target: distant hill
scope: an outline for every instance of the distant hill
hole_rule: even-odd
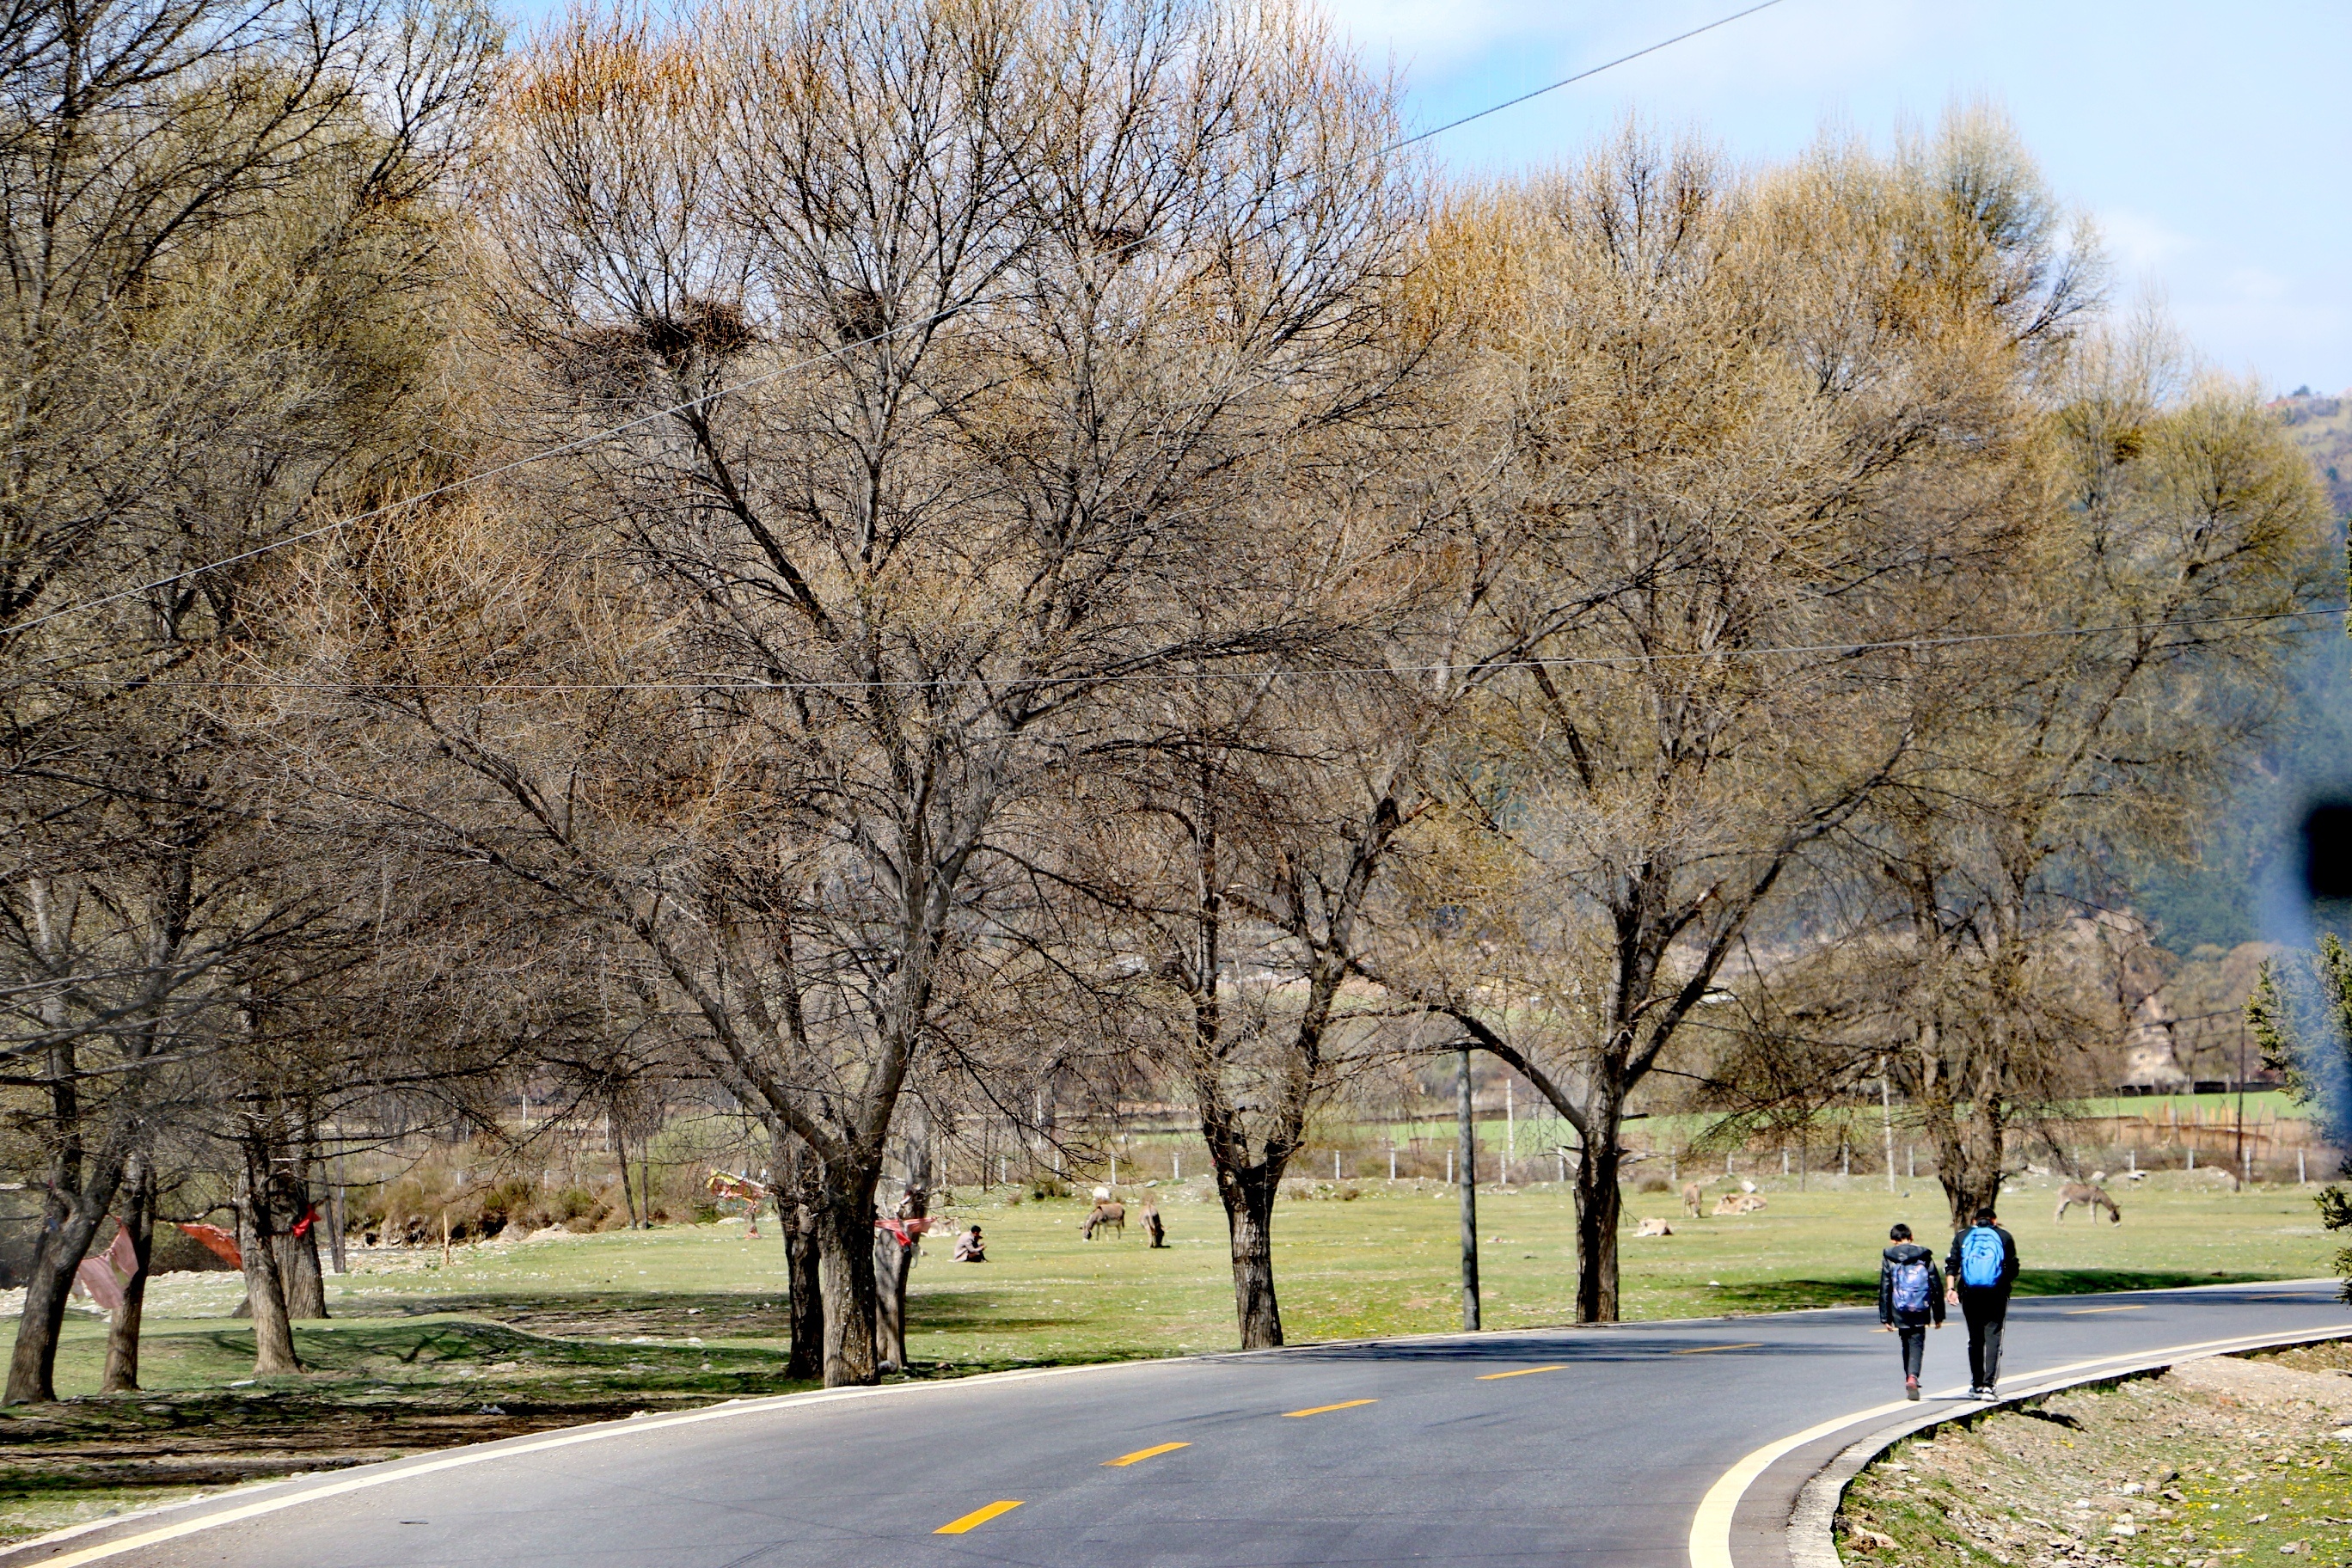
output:
[[[2308,451],[2326,481],[2335,512],[2339,519],[2352,513],[2352,391],[2335,395],[2314,395],[2305,387],[2272,404],[2297,442]]]

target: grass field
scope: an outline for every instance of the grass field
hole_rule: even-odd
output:
[[[252,1380],[250,1329],[231,1317],[242,1285],[235,1274],[166,1275],[150,1289],[141,1395],[96,1398],[105,1324],[79,1310],[68,1320],[58,1371],[67,1405],[0,1410],[0,1536],[25,1533],[173,1487],[207,1487],[604,1417],[792,1388],[778,1376],[787,1328],[783,1260],[772,1222],[751,1241],[738,1222],[469,1247],[373,1252],[328,1285],[332,1319],[297,1329],[305,1374]],[[1203,1184],[1158,1189],[1171,1246],[1149,1251],[1138,1232],[1086,1244],[1077,1237],[1086,1205],[1079,1199],[1008,1204],[1003,1191],[940,1209],[945,1227],[979,1221],[990,1236],[990,1263],[955,1266],[935,1239],[912,1277],[909,1350],[915,1376],[1232,1349],[1235,1339],[1223,1218]],[[1760,1311],[1871,1300],[1886,1225],[1899,1216],[1932,1241],[1940,1230],[1941,1193],[1927,1181],[1895,1197],[1876,1182],[1815,1177],[1806,1192],[1762,1183],[1769,1207],[1747,1217],[1682,1220],[1675,1194],[1636,1196],[1630,1213],[1672,1219],[1673,1237],[1623,1240],[1625,1314],[1642,1319]],[[2124,1194],[2125,1224],[2052,1223],[2053,1192],[2036,1181],[2006,1201],[2004,1217],[2021,1241],[2024,1292],[2054,1293],[2320,1275],[2334,1249],[2304,1188],[2216,1191],[2166,1174]],[[1277,1286],[1291,1342],[1447,1331],[1460,1324],[1456,1193],[1439,1183],[1319,1186],[1276,1209]],[[1486,1324],[1494,1329],[1561,1322],[1573,1319],[1573,1227],[1569,1193],[1549,1184],[1479,1194]]]
[[[703,1359],[722,1385],[741,1353],[771,1354],[786,1333],[783,1261],[772,1222],[755,1242],[736,1223],[457,1247],[446,1269],[436,1248],[376,1253],[329,1286],[332,1323],[303,1328],[306,1361],[393,1384],[522,1354],[512,1339],[485,1340],[478,1353],[410,1349],[425,1321],[480,1321],[568,1348],[507,1371],[580,1379],[635,1363],[699,1384]],[[1001,1194],[940,1209],[947,1229],[978,1219],[990,1236],[990,1263],[956,1266],[935,1238],[912,1278],[910,1359],[955,1371],[1230,1349],[1234,1342],[1223,1217],[1201,1182],[1158,1189],[1171,1246],[1155,1254],[1132,1228],[1123,1237],[1081,1242],[1082,1199],[1005,1204]],[[1674,1193],[1635,1196],[1630,1213],[1670,1218],[1677,1235],[1622,1241],[1626,1316],[1650,1318],[1780,1310],[1870,1299],[1886,1224],[1900,1216],[1930,1239],[1940,1230],[1941,1194],[1926,1181],[1894,1197],[1874,1181],[1816,1178],[1804,1193],[1763,1183],[1768,1209],[1742,1218],[1683,1219]],[[2053,1192],[2039,1179],[2009,1201],[2004,1216],[2025,1255],[2024,1291],[2044,1293],[2321,1274],[2332,1252],[2306,1189],[2262,1187],[2227,1194],[2163,1174],[2120,1196],[2126,1223],[2052,1222]],[[1307,1341],[1442,1331],[1459,1323],[1456,1196],[1450,1186],[1409,1182],[1333,1188],[1279,1205],[1276,1221],[1277,1283],[1288,1336]],[[1573,1214],[1567,1192],[1549,1184],[1479,1194],[1486,1323],[1499,1328],[1562,1321],[1573,1317]],[[250,1332],[226,1318],[242,1292],[234,1275],[179,1275],[159,1279],[150,1297],[146,1381],[158,1389],[218,1386],[245,1375]],[[102,1349],[102,1323],[77,1315],[59,1362],[61,1393],[94,1391]]]

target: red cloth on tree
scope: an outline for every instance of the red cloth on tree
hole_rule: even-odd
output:
[[[182,1231],[198,1241],[217,1257],[234,1268],[242,1269],[242,1258],[234,1236],[220,1227],[202,1223],[182,1223],[177,1226]]]
[[[119,1225],[115,1237],[106,1250],[100,1255],[85,1258],[77,1269],[76,1283],[90,1299],[110,1314],[120,1310],[125,1301],[125,1286],[137,1270],[136,1252],[125,1229]]]
[[[928,1217],[913,1219],[880,1218],[876,1219],[877,1226],[890,1233],[901,1247],[910,1247],[919,1237],[929,1228],[931,1222]]]

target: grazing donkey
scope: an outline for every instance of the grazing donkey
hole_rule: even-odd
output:
[[[1115,1201],[1097,1198],[1082,1226],[1082,1240],[1091,1240],[1098,1227],[1110,1227],[1118,1229],[1123,1237],[1126,1216],[1125,1205]]]
[[[2079,1204],[2086,1208],[2095,1218],[2098,1210],[2103,1207],[2108,1212],[2112,1223],[2120,1225],[2120,1210],[2102,1187],[2080,1182],[2069,1182],[2062,1187],[2053,1222],[2062,1221],[2069,1207]]]
[[[1702,1216],[1703,1184],[1696,1181],[1683,1184],[1681,1194],[1685,1214],[1693,1217]]]

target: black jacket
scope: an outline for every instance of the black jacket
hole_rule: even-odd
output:
[[[1945,1321],[1944,1276],[1930,1250],[1911,1241],[1888,1246],[1883,1253],[1879,1289],[1879,1310],[1883,1324],[1918,1327],[1931,1320],[1939,1325]],[[1898,1311],[1894,1305],[1894,1282],[1896,1267],[1915,1261],[1924,1262],[1929,1270],[1928,1306],[1916,1311]]]
[[[2020,1272],[2020,1257],[2014,1238],[2004,1227],[1992,1226],[2003,1245],[2003,1261],[1998,1284],[1992,1287],[1969,1287],[1962,1282],[1961,1265],[1962,1246],[1969,1226],[1956,1233],[1946,1266],[1955,1288],[1997,1289],[2005,1294],[2010,1290]]]

